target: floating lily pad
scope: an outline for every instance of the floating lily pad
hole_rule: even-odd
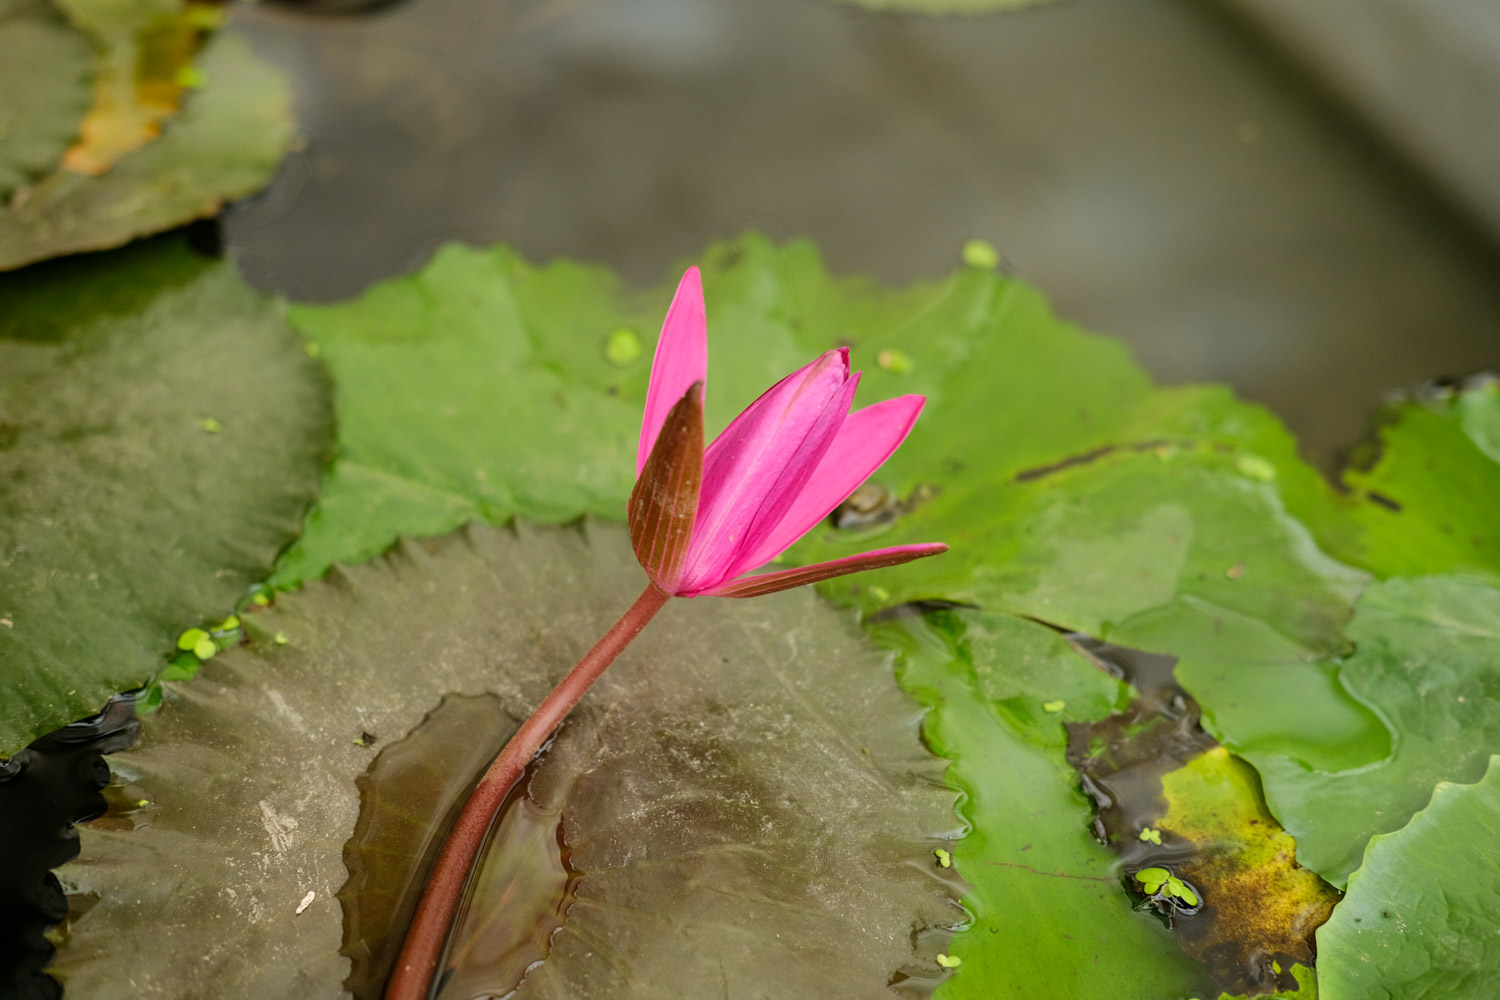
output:
[[[1373,837],[1356,872],[1350,877],[1348,894],[1318,935],[1320,995],[1326,1000],[1361,1000],[1374,996],[1403,1000],[1439,997],[1484,997],[1491,994],[1500,972],[1500,841],[1495,835],[1500,823],[1500,757],[1491,757],[1483,777],[1475,784],[1438,783],[1427,806],[1398,831]]]
[[[917,737],[921,711],[893,682],[889,657],[867,644],[852,619],[803,591],[752,601],[674,601],[595,687],[538,767],[530,785],[538,803],[559,808],[561,841],[577,874],[574,897],[542,965],[526,974],[519,997],[697,997],[725,982],[753,995],[782,998],[875,996],[896,973],[936,973],[942,934],[912,934],[963,918],[929,860],[956,824],[939,765]],[[113,758],[115,772],[151,794],[151,823],[129,831],[85,828],[81,860],[61,873],[78,899],[99,900],[66,925],[55,972],[72,994],[99,998],[208,993],[218,997],[339,997],[351,965],[341,954],[344,843],[356,829],[356,780],[375,755],[364,734],[390,741],[412,730],[445,694],[494,695],[512,716],[524,713],[618,615],[645,581],[621,527],[591,524],[551,529],[475,527],[440,540],[403,544],[375,562],[339,571],[245,620],[251,644],[216,656],[193,682],[169,686],[162,710],[144,719],[141,744]]]
[[[558,523],[588,512],[622,519],[633,480],[637,430],[650,355],[623,366],[607,357],[607,345],[617,329],[644,328],[646,316],[620,312],[617,281],[604,270],[564,264],[537,269],[503,248],[488,252],[454,247],[442,251],[423,272],[377,286],[357,301],[339,306],[293,306],[289,318],[313,342],[338,381],[339,455],[304,535],[279,563],[276,581],[279,586],[318,576],[334,561],[363,560],[383,550],[400,534],[439,534],[478,517],[500,523],[513,516]]]
[[[1500,677],[1495,668],[1500,659],[1500,590],[1475,577],[1397,578],[1370,586],[1362,597],[1348,632],[1357,650],[1338,666],[1338,682],[1387,721],[1394,734],[1388,756],[1364,766],[1336,772],[1307,768],[1281,755],[1256,760],[1266,782],[1268,799],[1283,824],[1297,837],[1301,861],[1340,885],[1358,864],[1366,842],[1374,835],[1400,829],[1427,801],[1438,781],[1474,782],[1484,774],[1492,753],[1500,751]]]
[[[118,246],[132,239],[216,213],[227,200],[247,196],[267,184],[292,139],[289,87],[276,70],[252,55],[244,41],[220,33],[206,44],[195,63],[204,86],[186,98],[181,112],[164,125],[161,136],[120,157],[103,175],[93,176],[59,168],[17,192],[0,212],[0,271],[50,257]]]
[[[7,692],[0,702],[0,753],[11,753],[37,735],[97,710],[111,694],[143,683],[159,670],[184,626],[231,607],[248,585],[266,576],[278,550],[293,536],[315,492],[331,434],[327,381],[271,303],[245,288],[230,265],[202,259],[178,240],[164,238],[109,256],[57,262],[0,279],[0,672]],[[200,422],[211,416],[222,428],[208,434]]]
[[[70,25],[51,0],[0,0],[0,110],[0,207],[16,189],[55,167],[77,134],[90,100],[90,87],[94,72],[94,53],[86,37]]]
[[[1344,500],[1312,521],[1321,543],[1336,556],[1384,577],[1456,572],[1485,575],[1500,582],[1500,526],[1493,515],[1500,506],[1500,378],[1480,375],[1465,386],[1432,389],[1386,407],[1380,415],[1376,440],[1362,451],[1342,477],[1348,493]]]
[[[1119,704],[1123,686],[1056,634],[1034,623],[977,612],[946,612],[922,617],[904,616],[876,625],[873,637],[899,652],[898,674],[903,685],[931,709],[925,731],[930,746],[949,759],[948,782],[965,793],[959,811],[969,825],[964,836],[948,846],[952,864],[971,886],[964,902],[974,915],[973,925],[949,944],[949,954],[961,960],[957,974],[937,992],[945,1000],[1047,996],[1067,1000],[1137,1000],[1142,996],[1199,996],[1216,994],[1200,965],[1183,953],[1169,931],[1155,918],[1132,910],[1116,857],[1090,835],[1090,807],[1061,751],[1066,738],[1063,720],[1040,709],[1040,692],[1066,690],[1082,712],[1102,712]]]

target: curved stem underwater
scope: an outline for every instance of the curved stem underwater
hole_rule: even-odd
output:
[[[602,673],[666,603],[670,595],[650,583],[632,605],[590,651],[547,696],[504,747],[477,784],[449,832],[428,879],[385,994],[386,1000],[427,1000],[440,958],[469,877],[495,817],[509,792],[541,747]]]

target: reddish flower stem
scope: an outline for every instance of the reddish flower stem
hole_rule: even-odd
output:
[[[385,1000],[428,1000],[434,976],[471,872],[497,814],[508,793],[540,748],[602,673],[666,603],[670,595],[650,583],[633,604],[588,653],[547,696],[504,747],[477,784],[449,832],[428,879],[385,994]]]

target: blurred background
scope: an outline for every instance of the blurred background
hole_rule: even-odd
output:
[[[511,242],[537,261],[563,255],[608,264],[636,285],[657,284],[711,241],[748,229],[816,239],[833,269],[896,283],[939,277],[956,266],[962,241],[979,236],[997,245],[1009,269],[1043,290],[1066,318],[1124,339],[1161,382],[1225,381],[1286,419],[1315,463],[1334,468],[1388,390],[1500,365],[1500,5],[1480,0],[1069,0],[1003,16],[932,18],[878,12],[827,0],[405,0],[350,14],[358,0],[236,6],[233,26],[292,76],[303,143],[266,194],[229,212],[225,238],[254,284],[300,301],[353,297],[372,282],[417,268],[442,241]]]

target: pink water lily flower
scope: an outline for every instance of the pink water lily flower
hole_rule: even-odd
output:
[[[823,519],[893,453],[910,431],[925,401],[920,395],[903,396],[849,413],[860,375],[849,373],[847,349],[832,350],[777,383],[741,413],[711,445],[704,449],[703,404],[707,362],[706,319],[699,271],[693,267],[684,275],[668,313],[654,359],[637,458],[637,481],[627,513],[634,550],[651,580],[631,606],[519,727],[470,793],[433,866],[386,990],[386,1000],[420,1000],[428,995],[472,867],[505,799],[539,749],[602,673],[673,596],[756,596],[866,569],[894,565],[947,550],[941,543],[900,546],[779,572],[742,576],[771,560]]]
[[[926,400],[920,395],[902,396],[849,412],[860,375],[850,373],[847,348],[830,350],[768,389],[704,449],[702,413],[707,364],[706,314],[698,268],[690,268],[683,276],[665,321],[654,358],[637,457],[637,483],[629,504],[629,521],[636,554],[655,586],[669,596],[755,596],[859,571],[897,564],[947,551],[942,543],[897,546],[785,571],[743,576],[775,558],[832,512],[894,452],[912,428]]]

